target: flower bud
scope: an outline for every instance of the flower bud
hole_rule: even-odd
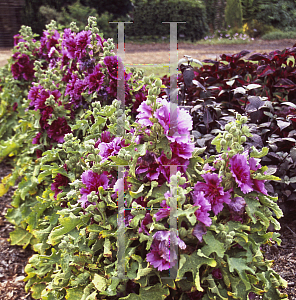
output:
[[[225,126],[225,130],[228,131],[231,129],[231,125],[230,124],[226,124]]]
[[[243,143],[246,142],[246,136],[242,136],[241,139],[242,144]]]
[[[247,125],[246,127],[245,124],[242,128],[243,135],[244,134],[248,134],[249,133],[249,129]]]
[[[153,95],[153,90],[151,89],[148,90],[148,95],[151,96]]]
[[[101,201],[98,203],[98,205],[99,209],[103,209],[102,210],[106,208],[106,206],[105,202]]]
[[[227,134],[225,138],[228,142],[229,141],[232,139],[232,135],[231,134]]]
[[[227,142],[225,141],[227,140],[223,139],[220,141],[221,146],[225,146]]]
[[[243,116],[240,121],[241,121],[242,125],[243,124],[247,123],[248,120],[246,116]]]
[[[155,86],[160,88],[162,84],[162,83],[161,79],[157,79],[155,82]]]

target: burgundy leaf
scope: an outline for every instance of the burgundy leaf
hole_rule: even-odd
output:
[[[270,62],[270,60],[266,54],[256,53],[255,53],[249,57],[248,60],[255,61],[265,60],[266,62]]]
[[[259,66],[257,70],[258,77],[261,77],[266,76],[270,74],[273,74],[275,71],[276,70],[269,65],[262,65],[264,66]]]
[[[295,83],[290,80],[286,78],[282,78],[277,81],[277,83],[273,86],[276,87],[288,89],[295,89],[296,87]]]

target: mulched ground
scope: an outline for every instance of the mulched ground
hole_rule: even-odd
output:
[[[16,187],[10,189],[8,193],[0,198],[0,300],[33,300],[29,293],[26,293],[24,289],[25,284],[23,281],[26,275],[24,269],[28,261],[34,252],[28,248],[24,249],[18,246],[13,246],[8,242],[9,236],[9,232],[13,231],[13,226],[5,220],[5,216],[7,209],[11,207],[11,197]],[[266,260],[274,260],[274,265],[273,269],[281,275],[288,283],[288,287],[283,291],[288,294],[289,300],[296,300],[296,216],[285,217],[280,220],[282,228],[280,231],[282,242],[281,246],[264,247]],[[282,50],[287,47],[292,47],[296,41],[291,40],[273,41],[274,42],[259,41],[246,45],[226,45],[206,46],[187,44],[179,44],[179,51],[186,51],[185,53],[201,60],[207,58],[214,58],[223,53],[236,53],[244,49],[251,50],[255,52],[269,52],[276,49]],[[139,60],[145,56],[148,64],[158,52],[160,58],[161,56],[169,51],[169,44],[163,44],[137,45],[130,43],[126,43],[126,57],[134,63],[144,63],[141,61],[136,61],[139,56]],[[0,165],[0,180],[10,173],[11,168],[8,163],[1,162]],[[9,50],[0,49],[0,66],[5,64],[7,58],[11,55]],[[179,58],[183,57],[181,52],[179,52]]]

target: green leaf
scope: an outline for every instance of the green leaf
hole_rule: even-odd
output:
[[[115,165],[123,165],[125,166],[129,164],[129,162],[117,156],[113,156],[109,157],[109,158],[117,164]]]
[[[193,227],[196,224],[197,220],[195,214],[194,214],[196,210],[198,210],[199,207],[197,206],[193,206],[186,209],[187,210],[182,210],[178,209],[174,214],[173,217],[186,217]]]
[[[92,282],[98,291],[105,291],[107,287],[107,279],[97,274],[95,274],[93,279]]]
[[[224,244],[219,241],[216,239],[215,238],[212,232],[208,230],[206,234],[204,236],[203,234],[203,239],[206,244],[206,245],[202,247],[201,251],[208,257],[209,257],[211,253],[215,252],[218,256],[218,257],[223,258],[225,251]]]
[[[168,288],[167,287],[163,287],[160,283],[156,283],[158,284],[152,286],[146,287],[140,287],[140,290],[139,295],[132,293],[125,297],[119,298],[121,300],[164,300],[170,293]]]
[[[81,300],[82,297],[84,293],[83,288],[79,287],[74,287],[76,288],[70,288],[66,289],[67,293],[65,297],[65,299],[74,300]]]
[[[33,236],[31,233],[24,229],[20,227],[16,227],[16,229],[12,232],[10,234],[10,240],[12,245],[18,245],[23,246],[24,250],[30,243],[31,239]]]
[[[211,144],[216,146],[216,149],[219,154],[221,151],[221,145],[220,141],[222,137],[221,133],[219,133],[218,136],[217,136],[212,140]]]
[[[52,245],[54,245],[58,244],[65,234],[69,232],[75,228],[81,221],[82,220],[78,217],[77,217],[72,213],[70,213],[69,217],[60,217],[59,219],[60,225],[54,228],[51,232],[48,238],[48,240],[47,242]]]
[[[253,274],[255,274],[255,271],[247,265],[245,260],[242,258],[229,257],[228,253],[227,255],[226,253],[227,260],[229,267],[230,272],[234,272],[234,270],[236,271],[241,279],[244,283],[247,290],[249,290],[251,289],[251,285],[248,279],[246,272]]]
[[[203,289],[200,284],[200,280],[199,271],[202,265],[208,265],[211,267],[215,267],[217,263],[214,259],[208,257],[203,254],[199,248],[198,251],[194,252],[190,255],[185,254],[181,254],[180,259],[179,268],[176,281],[180,281],[186,272],[191,272],[194,279],[195,286],[198,291],[203,291]]]
[[[250,153],[250,157],[258,158],[262,158],[262,157],[267,155],[269,151],[269,148],[265,147],[264,146],[260,152],[253,146],[252,147],[252,152]]]
[[[45,289],[46,285],[42,283],[40,283],[33,285],[31,288],[32,293],[32,297],[35,299],[39,299],[41,298],[41,294],[44,289]]]

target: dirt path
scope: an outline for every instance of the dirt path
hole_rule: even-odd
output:
[[[267,53],[277,49],[282,50],[293,46],[296,42],[295,40],[285,39],[287,40],[272,41],[254,40],[248,44],[232,45],[201,45],[186,43],[179,43],[178,48],[178,58],[180,59],[185,55],[189,55],[199,60],[219,58],[219,55],[226,53],[228,54],[240,52],[242,50],[248,50],[254,52]],[[169,54],[170,50],[170,45],[165,43],[151,43],[147,45],[143,45],[131,43],[125,43],[125,57],[124,61],[126,65],[135,64],[133,65],[165,64],[169,64],[170,58]],[[0,49],[0,67],[6,64],[7,60],[11,55],[11,50],[7,49]]]

